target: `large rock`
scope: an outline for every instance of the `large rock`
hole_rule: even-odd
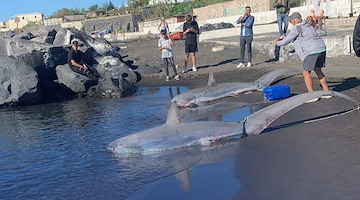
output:
[[[108,77],[117,78],[122,77],[130,83],[133,84],[137,83],[137,76],[135,72],[130,68],[129,69],[128,65],[121,61],[119,58],[111,56],[105,56],[101,57],[98,57],[94,59],[97,61],[98,65],[96,68],[99,73],[102,77]]]
[[[109,56],[95,58],[99,63],[96,68],[96,69],[103,78],[99,79],[99,83],[93,81],[86,77],[71,70],[68,64],[56,67],[56,71],[58,78],[58,82],[62,84],[72,91],[76,93],[85,93],[87,92],[89,96],[96,97],[105,97],[109,98],[120,97],[126,96],[134,92],[135,88],[134,85],[137,81],[137,76],[126,64],[122,62],[117,58]]]
[[[68,64],[64,64],[66,65],[60,65],[56,67],[56,74],[58,78],[58,83],[62,84],[72,91],[76,93],[86,93],[90,87],[91,87],[97,84],[97,82],[89,79],[89,78],[85,76],[75,72],[73,72]]]
[[[38,88],[39,83],[37,74],[33,68],[27,65],[23,62],[18,61],[10,57],[0,54],[0,106],[15,105],[27,105],[34,104],[40,101],[41,97],[40,91]]]
[[[117,98],[127,96],[132,94],[136,91],[136,87],[121,76],[119,77],[113,77],[105,76],[103,80],[97,85],[92,87],[88,90],[88,95],[92,97]]]
[[[58,31],[56,35],[55,39],[53,43],[55,45],[71,45],[71,41],[74,39],[78,40],[80,44],[80,49],[84,52],[88,51],[89,46],[90,47],[95,51],[91,52],[93,53],[92,57],[103,56],[112,56],[119,57],[121,56],[117,53],[116,48],[111,45],[106,39],[102,38],[94,38],[88,35],[84,32],[78,30],[74,28],[63,28]],[[82,43],[87,49],[82,49],[81,47]]]
[[[55,68],[58,65],[64,65],[67,61],[67,52],[65,48],[61,46],[54,46],[50,44],[45,44],[26,40],[13,38],[8,38],[0,37],[0,52],[8,56],[14,56],[18,61],[23,61],[35,69],[41,79],[49,79],[54,80],[56,79]]]

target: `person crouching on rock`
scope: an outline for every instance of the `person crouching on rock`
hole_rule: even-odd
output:
[[[169,73],[169,64],[172,66],[175,78],[175,80],[179,80],[179,75],[177,75],[177,73],[174,61],[172,48],[173,42],[171,38],[169,37],[168,36],[166,30],[161,30],[160,34],[160,38],[158,42],[158,45],[159,49],[162,53],[162,58],[165,64],[166,76],[166,81],[168,81],[170,80]]]
[[[86,64],[83,60],[83,55],[84,53],[79,50],[78,49],[78,41],[74,40],[71,43],[71,49],[68,53],[68,57],[67,55],[69,65],[71,70],[77,73],[87,76],[89,79],[97,81],[101,76],[100,75],[95,69],[91,69],[88,64]]]

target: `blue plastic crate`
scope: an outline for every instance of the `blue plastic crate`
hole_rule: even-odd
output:
[[[281,99],[285,98],[290,97],[291,93],[290,92],[290,87],[287,85],[276,85],[278,86],[273,86],[267,87],[263,89],[263,94],[266,99],[267,100],[271,101],[274,100]]]

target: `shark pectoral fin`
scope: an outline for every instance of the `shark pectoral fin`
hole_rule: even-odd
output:
[[[190,192],[191,188],[191,179],[190,181],[191,168],[180,172],[175,175],[180,184],[181,188],[186,192]]]
[[[182,123],[179,115],[178,108],[176,104],[177,103],[172,103],[168,111],[167,120],[166,119],[166,124],[169,124],[173,125]]]
[[[214,73],[212,70],[209,74],[208,84],[206,85],[211,86],[213,86],[217,84],[214,77]]]
[[[360,103],[348,96],[344,94],[334,91],[315,91],[313,92],[303,93],[278,102],[264,108],[248,116],[246,119],[244,131],[245,132],[250,135],[255,135],[259,134],[274,121],[286,113],[295,108],[303,104],[312,99],[316,98],[320,98],[323,96],[335,96],[343,98],[355,103],[359,108]]]

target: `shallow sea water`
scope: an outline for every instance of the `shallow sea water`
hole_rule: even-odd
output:
[[[116,139],[123,136],[163,124],[166,120],[167,109],[169,108],[171,96],[184,92],[188,88],[178,87],[153,87],[142,88],[133,96],[121,99],[77,99],[70,101],[0,110],[0,199],[154,199],[230,199],[242,185],[235,179],[232,160],[238,144],[238,140],[220,142],[210,146],[199,146],[161,153],[149,156],[133,156],[118,158],[107,150],[107,145]],[[216,112],[197,118],[193,114],[184,117],[185,121],[208,120],[239,121],[258,108],[246,106],[227,110],[222,113]]]

